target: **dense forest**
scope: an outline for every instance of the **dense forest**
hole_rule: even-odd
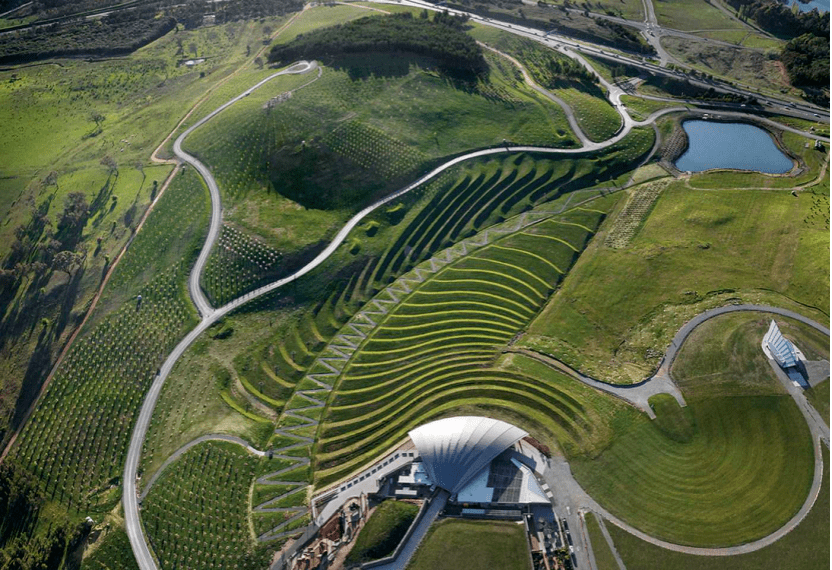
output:
[[[68,554],[79,546],[81,540],[86,534],[89,527],[83,524],[79,526],[65,520],[40,520],[44,501],[43,493],[37,486],[32,476],[16,467],[3,464],[0,468],[0,568],[7,570],[50,570],[75,566],[68,560]]]
[[[772,0],[727,0],[728,4],[738,10],[738,14],[741,19],[752,19],[762,28],[769,32],[784,38],[795,38],[806,33],[829,38],[829,12],[822,14],[816,9],[804,13],[793,11],[788,5]]]
[[[300,36],[290,43],[273,47],[268,58],[271,62],[285,64],[300,59],[327,59],[350,54],[376,52],[405,52],[428,57],[436,61],[440,69],[451,76],[466,79],[484,75],[489,70],[482,51],[473,38],[464,33],[466,19],[438,12],[431,21],[427,12],[423,12],[420,17],[414,17],[410,12],[388,16],[370,16],[339,25],[314,31]]]
[[[810,34],[805,34],[787,42],[780,57],[786,67],[794,85],[825,88],[829,86],[830,80],[829,70],[830,66],[830,48],[829,39]]]

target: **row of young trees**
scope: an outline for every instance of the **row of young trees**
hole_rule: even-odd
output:
[[[488,67],[481,49],[473,38],[464,33],[466,19],[446,14],[438,14],[431,20],[425,11],[420,17],[405,13],[388,16],[372,16],[335,26],[314,31],[300,36],[288,44],[275,46],[268,57],[271,62],[287,63],[304,58],[333,58],[348,54],[378,52],[406,52],[429,57],[437,61],[440,68],[449,75],[460,78],[470,78],[487,74]]]

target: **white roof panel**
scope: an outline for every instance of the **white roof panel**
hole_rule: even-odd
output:
[[[408,432],[417,448],[429,477],[437,485],[452,493],[456,493],[498,455],[528,434],[524,430],[502,421],[491,418],[472,416],[459,416],[439,420],[423,425]]]
[[[790,341],[783,337],[776,323],[772,319],[769,329],[763,339],[772,355],[781,367],[787,368],[796,365],[797,359],[794,347]]]

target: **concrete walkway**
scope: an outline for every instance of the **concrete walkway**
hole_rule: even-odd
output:
[[[377,565],[372,565],[373,570],[405,570],[409,563],[428,531],[440,512],[443,510],[450,496],[448,492],[443,489],[437,489],[436,494],[430,499],[430,503],[421,519],[416,523],[417,525],[411,533],[406,537],[407,543],[399,550],[398,554],[394,560],[385,564]]]

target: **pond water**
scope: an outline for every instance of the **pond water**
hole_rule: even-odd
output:
[[[798,5],[798,9],[802,12],[808,12],[817,7],[820,13],[829,12],[830,10],[830,0],[812,0],[808,3],[798,2],[793,2]]]
[[[711,169],[722,168],[749,170],[775,174],[788,172],[793,166],[793,162],[778,149],[770,135],[765,130],[746,123],[728,123],[698,120],[688,120],[682,125],[689,139],[688,149],[676,162],[676,167],[682,171],[698,172]]]

